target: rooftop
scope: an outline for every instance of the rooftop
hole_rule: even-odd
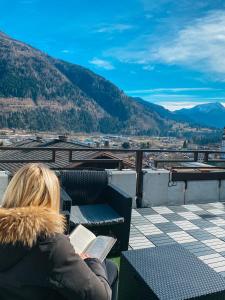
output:
[[[180,244],[183,247],[191,252],[217,272],[225,277],[225,203],[219,202],[203,204],[195,204],[176,206],[160,206],[148,208],[133,209],[132,216],[129,244],[130,249],[138,249],[152,247],[158,247],[166,245]]]

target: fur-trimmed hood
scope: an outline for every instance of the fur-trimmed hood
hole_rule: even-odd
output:
[[[41,207],[36,207],[33,206],[29,207],[20,207],[7,209],[5,208],[0,208],[0,244],[14,244],[19,243],[25,246],[32,247],[36,243],[39,236],[43,236],[48,237],[57,233],[63,233],[65,228],[65,220],[64,216],[60,214],[53,210],[47,208]]]

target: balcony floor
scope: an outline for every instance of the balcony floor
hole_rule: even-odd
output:
[[[221,275],[225,277],[225,203],[217,202],[216,203],[183,205],[184,206],[164,206],[148,208],[134,209],[132,211],[132,218],[129,245],[129,249],[136,249],[174,244],[178,243],[191,252]]]

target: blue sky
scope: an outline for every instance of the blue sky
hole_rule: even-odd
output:
[[[193,106],[195,104],[217,101],[225,103],[225,1],[220,0],[90,0],[0,0],[0,30],[14,37],[42,50],[55,57],[85,66],[108,79],[132,96],[139,96],[149,101],[164,105],[170,109]]]

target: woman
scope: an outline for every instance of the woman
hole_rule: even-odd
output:
[[[112,262],[106,262],[106,266],[96,259],[92,258],[81,257],[75,253],[74,249],[70,243],[69,238],[63,234],[65,226],[65,221],[63,216],[59,213],[60,201],[60,192],[58,178],[53,172],[43,165],[37,164],[29,164],[20,169],[15,175],[9,184],[3,198],[3,204],[0,210],[0,300],[28,299],[37,300],[47,299],[92,300],[106,300],[111,299],[111,285],[116,285],[117,279],[117,270]]]

